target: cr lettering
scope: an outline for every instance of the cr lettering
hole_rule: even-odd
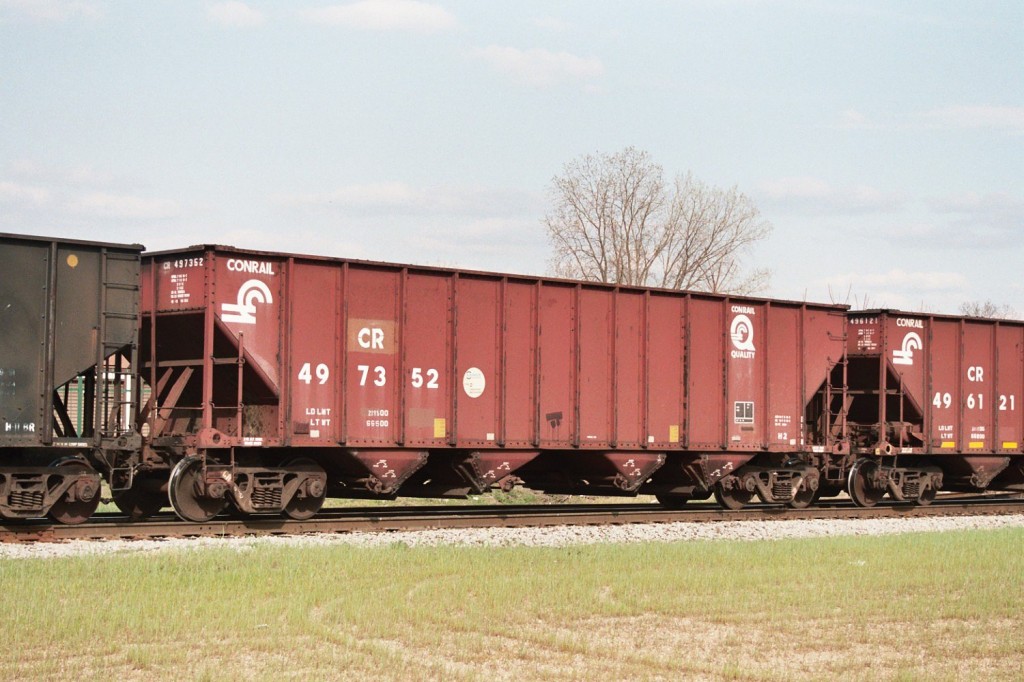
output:
[[[361,328],[357,335],[357,340],[360,347],[367,349],[384,349],[384,333],[383,329],[377,328]]]

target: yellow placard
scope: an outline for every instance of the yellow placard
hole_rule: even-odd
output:
[[[956,447],[955,441],[943,441],[941,444],[941,448],[946,449],[951,449]]]
[[[1017,449],[1019,446],[1018,442],[1003,442],[1002,444],[1002,448],[1005,449]]]
[[[669,443],[679,443],[679,425],[669,425]]]
[[[445,438],[447,433],[446,428],[446,418],[435,418],[433,424],[434,422],[434,438]]]
[[[984,442],[973,441],[969,443],[969,449],[983,449],[984,447]]]

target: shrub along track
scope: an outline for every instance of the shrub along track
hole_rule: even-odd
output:
[[[826,501],[801,510],[777,505],[755,505],[736,511],[725,510],[715,504],[694,503],[681,510],[668,510],[656,504],[491,505],[450,507],[424,506],[326,509],[311,520],[297,521],[275,516],[223,517],[204,523],[186,523],[171,514],[162,514],[145,521],[128,521],[123,515],[97,514],[90,522],[80,525],[62,525],[43,520],[0,524],[0,542],[58,542],[68,540],[121,540],[202,537],[288,535],[327,533],[504,527],[529,527],[688,522],[753,521],[807,519],[847,519],[1019,514],[1024,511],[1024,501],[1019,494],[980,497],[942,496],[929,506],[884,503],[868,508],[857,507],[847,501]]]

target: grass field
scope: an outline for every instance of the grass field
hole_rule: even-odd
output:
[[[583,546],[555,549],[524,548],[292,547],[254,545],[245,550],[211,549],[71,558],[0,560],[2,589],[0,679],[418,679],[469,680],[660,679],[755,680],[830,679],[961,680],[1024,679],[1024,529],[1009,530],[754,542],[713,542]]]

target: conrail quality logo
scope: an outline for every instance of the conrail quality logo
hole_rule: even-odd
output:
[[[921,336],[915,331],[910,331],[905,334],[900,348],[892,351],[894,365],[913,365],[913,360],[914,352],[923,349],[923,342]],[[896,326],[899,328],[924,329],[923,321],[919,319],[905,318],[896,318]]]
[[[754,336],[754,327],[751,319],[748,315],[754,314],[754,309],[746,306],[733,306],[731,311],[738,314],[733,318],[730,328],[730,335],[734,348],[731,352],[731,358],[753,359],[755,353]]]
[[[271,304],[273,300],[269,287],[263,282],[255,279],[250,279],[243,284],[239,290],[237,297],[237,303],[223,303],[221,319],[225,322],[232,322],[242,324],[256,324],[255,314],[257,309],[255,304]]]
[[[913,365],[913,356],[915,350],[920,350],[924,347],[921,337],[915,332],[909,332],[904,336],[900,350],[895,348],[892,352],[893,356],[892,364],[899,365]]]

